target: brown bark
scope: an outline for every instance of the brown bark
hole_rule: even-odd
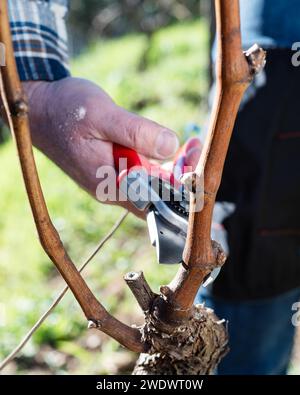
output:
[[[142,374],[211,374],[220,360],[227,353],[227,338],[226,329],[211,311],[202,306],[193,306],[196,294],[205,277],[215,268],[224,264],[226,257],[220,245],[211,239],[211,228],[213,209],[217,192],[220,184],[224,164],[237,112],[243,95],[254,75],[264,66],[265,54],[263,50],[255,46],[244,54],[241,45],[239,7],[239,0],[215,0],[218,47],[216,74],[217,89],[208,132],[202,153],[195,172],[187,175],[183,179],[184,185],[190,190],[191,202],[187,240],[183,257],[184,263],[171,283],[161,289],[161,295],[154,301],[152,311],[146,315],[146,321],[143,331],[143,337],[151,346],[148,354],[141,356],[136,366],[135,373]],[[197,184],[204,176],[204,208],[197,212]]]
[[[25,185],[39,237],[44,250],[55,265],[70,288],[81,307],[87,319],[94,322],[97,327],[131,350],[138,352],[143,351],[145,345],[141,343],[141,336],[139,331],[122,323],[110,315],[96,298],[91,291],[81,276],[65,249],[56,230],[51,221],[46,205],[38,176],[33,153],[28,118],[28,106],[17,71],[13,50],[8,19],[7,4],[6,0],[0,0],[0,41],[6,45],[6,66],[1,67],[1,96],[6,111],[8,122],[16,144]]]
[[[216,196],[221,180],[223,168],[237,112],[244,93],[251,82],[253,77],[264,66],[265,52],[260,48],[254,45],[248,52],[243,53],[241,44],[239,6],[239,0],[215,0],[217,36],[216,93],[208,132],[202,153],[195,172],[189,177],[199,178],[204,176],[204,208],[200,211],[193,210],[197,196],[191,190],[191,211],[189,219],[188,235],[183,258],[185,265],[180,268],[176,277],[169,286],[173,294],[174,301],[183,310],[188,310],[192,305],[196,294],[205,276],[214,268],[222,265],[225,261],[224,253],[218,244],[211,241],[211,232],[212,214]],[[184,183],[190,185],[190,180],[185,178]]]
[[[161,375],[193,375],[212,374],[218,364],[228,350],[227,343],[228,343],[227,334],[222,321],[219,321],[211,309],[207,309],[202,305],[195,306],[193,314],[188,321],[184,321],[173,327],[173,331],[169,333],[162,331],[153,315],[146,315],[146,322],[144,330],[144,334],[145,340],[151,344],[151,348],[148,354],[141,354],[138,360],[135,368],[133,374],[150,375],[158,374]]]
[[[186,246],[184,253],[184,264],[180,266],[177,274],[168,286],[162,286],[159,295],[153,293],[141,273],[129,273],[125,279],[145,314],[145,324],[139,329],[130,328],[110,315],[92,293],[69,257],[49,216],[39,181],[33,155],[28,119],[28,110],[26,101],[18,75],[14,58],[7,14],[7,5],[5,0],[0,0],[0,40],[6,44],[7,66],[1,69],[1,94],[11,130],[15,140],[27,193],[42,246],[69,286],[89,321],[89,327],[97,327],[131,350],[138,352],[149,352],[142,355],[134,372],[142,374],[166,373],[179,374],[204,374],[211,373],[227,350],[227,335],[225,327],[210,310],[201,305],[193,306],[195,296],[205,277],[216,267],[225,263],[225,256],[220,245],[210,239],[213,208],[235,119],[241,99],[253,76],[264,65],[264,52],[256,46],[244,54],[241,47],[239,8],[239,0],[215,0],[218,43],[217,78],[217,90],[208,133],[201,157],[195,172],[186,176],[183,180],[191,195],[191,208]],[[204,176],[204,207],[202,211],[197,211],[198,192],[196,187],[200,178]]]
[[[153,302],[157,295],[153,293],[149,285],[146,281],[144,277],[143,272],[131,272],[124,275],[124,279],[131,290],[143,312],[149,312],[152,308]]]

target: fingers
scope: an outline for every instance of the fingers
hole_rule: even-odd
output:
[[[194,137],[188,140],[180,149],[175,157],[173,164],[174,165],[173,170],[174,175],[175,179],[179,180],[183,173],[193,171],[196,167],[201,154],[202,145],[199,139]]]
[[[192,169],[194,171],[199,161],[202,149],[202,144],[199,138],[197,137],[192,137],[187,141],[185,145],[186,147],[186,151],[185,166],[190,166]]]
[[[198,163],[201,153],[201,149],[199,148],[192,148],[192,149],[188,151],[185,160],[185,166],[189,166],[193,169],[194,171]]]
[[[119,107],[117,107],[109,128],[105,133],[107,139],[135,150],[139,153],[150,158],[162,160],[174,156],[179,146],[178,138],[174,132],[154,122],[129,112]]]

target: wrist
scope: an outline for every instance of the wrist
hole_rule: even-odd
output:
[[[23,85],[24,92],[28,100],[29,104],[34,96],[35,96],[36,92],[44,89],[49,83],[45,81],[25,81],[27,82],[22,82],[22,87]]]
[[[29,111],[29,118],[31,137],[34,145],[38,148],[42,150],[45,143],[44,128],[43,126],[48,124],[47,118],[48,110],[49,105],[48,100],[49,93],[48,92],[50,83],[45,81],[27,81],[22,83],[23,88],[27,99]]]

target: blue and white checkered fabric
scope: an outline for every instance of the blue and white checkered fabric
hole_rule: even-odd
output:
[[[65,18],[67,11],[67,6],[68,0],[8,0],[10,22],[15,55],[20,76],[22,81],[35,80],[44,80],[51,81],[60,79],[69,75],[68,56],[68,45]]]

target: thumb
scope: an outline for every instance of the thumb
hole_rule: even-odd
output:
[[[172,131],[154,122],[118,107],[117,113],[114,118],[115,122],[111,126],[109,133],[110,140],[117,143],[136,150],[137,152],[150,158],[162,160],[174,156],[179,147],[179,142],[176,134]]]

